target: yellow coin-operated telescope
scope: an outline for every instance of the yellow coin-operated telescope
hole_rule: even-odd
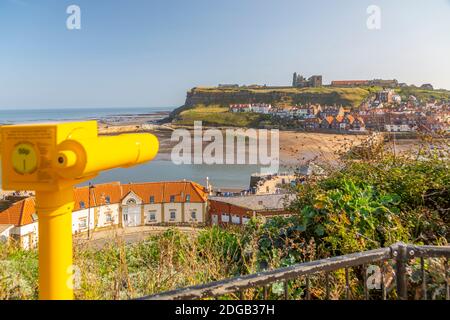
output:
[[[126,134],[115,136],[98,136],[97,121],[50,124],[16,125],[0,127],[0,145],[2,165],[2,187],[6,190],[32,190],[36,192],[36,208],[38,216],[39,234],[39,299],[73,299],[72,231],[73,187],[80,183],[93,178],[102,171],[120,167],[128,167],[152,160],[157,155],[159,144],[157,138],[151,134]]]

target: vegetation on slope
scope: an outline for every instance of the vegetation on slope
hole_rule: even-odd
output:
[[[275,104],[278,106],[288,106],[297,104],[314,103],[333,105],[333,104],[356,107],[369,96],[373,92],[374,88],[333,88],[329,87],[313,88],[299,88],[288,87],[284,88],[252,88],[196,88],[192,89],[186,102],[186,105],[173,111],[168,120],[179,125],[192,125],[194,121],[203,121],[204,124],[214,126],[226,126],[257,127],[261,121],[271,124],[270,117],[257,114],[247,113],[239,114],[228,112],[229,104],[254,102]]]
[[[195,121],[202,121],[203,125],[212,126],[225,126],[248,127],[257,127],[261,121],[267,118],[262,115],[253,113],[233,113],[228,111],[228,107],[224,107],[215,105],[211,106],[198,105],[198,106],[181,112],[173,121],[174,124],[192,126]]]
[[[188,94],[188,101],[190,96],[192,99],[198,98],[201,102],[199,103],[210,104],[206,101],[214,101],[213,104],[218,104],[223,106],[227,106],[231,103],[248,103],[253,102],[277,104],[277,105],[292,104],[316,103],[333,105],[333,104],[356,107],[371,94],[371,88],[336,88],[332,87],[302,88],[287,87],[277,88],[266,87],[252,88],[247,87],[233,88],[201,87],[199,88],[193,88]]]
[[[439,100],[437,101],[443,100],[450,101],[450,91],[446,90],[428,90],[415,87],[407,87],[401,88],[395,90],[402,98],[403,101],[407,101],[410,96],[414,96],[420,101],[428,101]]]

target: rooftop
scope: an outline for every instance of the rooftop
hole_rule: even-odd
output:
[[[269,195],[252,195],[233,197],[211,197],[210,200],[226,203],[245,208],[251,210],[258,211],[281,210],[285,209],[285,207],[295,199],[295,195],[289,194],[271,194]]]
[[[28,198],[15,203],[10,207],[4,211],[0,213],[0,225],[11,225],[20,226],[29,224],[35,222],[35,217],[32,216],[35,214],[35,202],[34,198]]]
[[[110,204],[117,204],[121,202],[124,197],[133,192],[147,204],[151,202],[150,197],[154,203],[169,203],[173,195],[175,202],[183,202],[187,201],[186,197],[188,194],[192,203],[207,202],[207,193],[204,187],[194,182],[188,181],[175,181],[173,182],[156,182],[129,184],[121,184],[118,182],[94,185],[91,189],[87,186],[74,189],[74,211]],[[33,197],[30,197],[15,203],[10,207],[0,213],[0,225],[6,225],[23,226],[35,222],[37,218],[35,206],[35,201]]]

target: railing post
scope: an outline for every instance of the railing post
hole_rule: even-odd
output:
[[[444,269],[445,280],[446,296],[446,300],[450,300],[450,279],[449,281],[450,276],[449,265],[449,261],[448,259],[449,258],[445,259],[444,265],[445,271]]]
[[[400,300],[407,300],[407,277],[406,270],[408,258],[407,247],[404,243],[399,243],[393,246],[393,255],[396,261],[396,279],[397,295]]]

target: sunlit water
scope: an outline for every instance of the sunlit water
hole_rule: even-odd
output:
[[[0,110],[0,124],[30,123],[35,122],[63,121],[76,120],[85,120],[89,119],[94,120],[99,120],[111,118],[116,116],[137,115],[146,114],[164,111],[170,111],[174,108],[75,108],[71,108],[67,109],[22,109]]]
[[[250,178],[251,174],[260,172],[260,166],[256,165],[176,165],[166,157],[165,159],[158,159],[146,164],[125,169],[117,169],[108,171],[101,173],[98,177],[91,181],[93,183],[102,183],[114,181],[118,181],[122,183],[157,181],[168,181],[191,180],[199,183],[205,186],[207,177],[215,189],[225,188],[226,189],[245,189],[249,188]],[[122,109],[93,109],[29,110],[0,110],[0,123],[16,123],[48,121],[82,120],[89,119],[103,119],[113,117],[119,115],[136,115],[161,111],[168,111],[171,109],[165,108],[156,109],[146,108],[124,108]]]

